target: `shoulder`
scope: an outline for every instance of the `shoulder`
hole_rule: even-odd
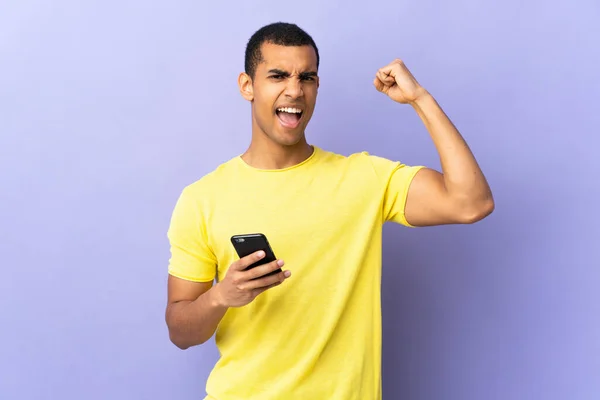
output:
[[[317,148],[320,153],[320,159],[323,165],[335,166],[354,165],[358,165],[365,162],[368,158],[370,156],[368,152],[364,151],[347,154],[342,154],[334,151],[321,148]]]
[[[347,155],[343,155],[329,150],[321,150],[323,154],[323,164],[336,168],[340,168],[355,172],[378,177],[387,176],[397,169],[403,166],[402,162],[392,160],[384,157],[373,154],[367,151],[354,152]]]
[[[230,181],[236,170],[235,166],[236,158],[232,158],[220,164],[196,180],[189,183],[182,188],[182,196],[196,200],[206,200],[220,188],[222,188],[226,182]]]

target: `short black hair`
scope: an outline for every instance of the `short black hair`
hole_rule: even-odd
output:
[[[269,43],[277,45],[290,46],[298,46],[309,45],[313,47],[316,53],[317,61],[317,69],[320,61],[318,49],[312,37],[306,32],[295,24],[281,22],[277,22],[262,27],[252,35],[247,44],[245,54],[245,72],[252,78],[254,78],[257,65],[263,61],[261,47],[263,43]]]

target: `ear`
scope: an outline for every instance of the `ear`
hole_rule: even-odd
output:
[[[252,101],[254,97],[253,92],[252,80],[249,75],[242,71],[238,78],[238,84],[241,95],[248,101]]]

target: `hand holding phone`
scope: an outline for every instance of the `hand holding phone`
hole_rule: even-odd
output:
[[[231,238],[240,258],[232,264],[228,270],[224,279],[215,285],[218,304],[227,307],[240,307],[250,303],[260,294],[269,289],[279,285],[291,276],[290,270],[283,271],[281,268],[284,264],[283,260],[277,260],[265,237],[261,234],[253,235],[237,235]],[[261,249],[255,251],[256,246]]]
[[[265,235],[261,233],[253,233],[249,234],[245,234],[235,235],[231,237],[231,242],[237,253],[240,258],[243,258],[258,251],[264,251],[265,255],[263,258],[248,266],[246,269],[251,269],[260,265],[276,261],[276,257]],[[283,271],[280,269],[271,272],[268,274],[275,274]]]

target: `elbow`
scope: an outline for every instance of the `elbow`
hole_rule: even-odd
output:
[[[187,334],[186,335],[175,322],[167,316],[166,320],[169,338],[172,344],[173,344],[178,348],[182,350],[186,350],[194,345],[194,343],[191,343]]]
[[[178,329],[178,325],[172,314],[171,309],[168,307],[166,311],[165,320],[168,332],[169,338],[172,344],[173,344],[178,348],[182,350],[187,350],[190,346],[185,339],[185,336],[181,333],[181,329]]]
[[[169,336],[170,341],[179,349],[184,350],[205,343],[210,338],[204,338],[194,337],[188,333],[182,331],[176,327],[172,326],[168,326]]]
[[[174,312],[174,309],[171,305],[167,307],[165,315],[165,321],[168,332],[170,342],[180,349],[185,350],[197,344],[202,344],[200,343],[194,343],[191,337],[192,336],[190,330],[185,327],[189,325],[185,320],[181,319],[178,314]]]
[[[465,224],[473,224],[482,220],[489,216],[493,212],[495,208],[495,204],[493,198],[489,197],[490,198],[486,199],[468,207],[465,207],[460,219],[460,223]]]
[[[171,341],[177,348],[181,350],[186,350],[193,346],[184,342],[171,339]]]
[[[188,343],[183,340],[177,335],[176,335],[171,332],[169,334],[170,341],[178,348],[182,350],[185,350],[191,347]]]

